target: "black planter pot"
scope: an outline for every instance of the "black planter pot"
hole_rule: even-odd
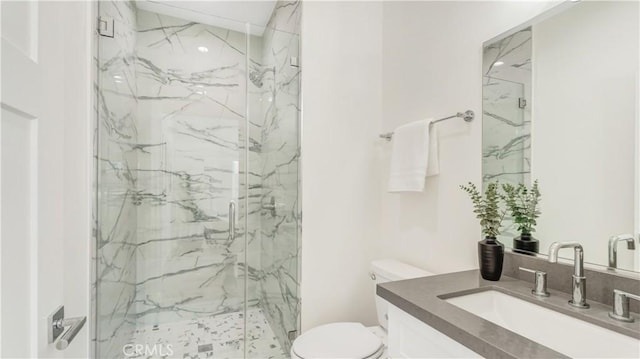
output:
[[[504,245],[496,240],[496,238],[487,236],[484,240],[478,242],[478,252],[481,276],[484,280],[497,281],[500,279],[503,267],[504,251]]]
[[[522,233],[521,235],[513,239],[513,246],[514,252],[523,254],[528,255],[533,255],[539,251],[539,241],[530,235],[526,233]]]

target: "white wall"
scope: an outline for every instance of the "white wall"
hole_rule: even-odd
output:
[[[94,193],[91,183],[94,167],[92,156],[93,152],[93,123],[95,116],[93,105],[92,52],[94,5],[90,2],[65,2],[63,12],[66,16],[64,23],[65,38],[64,67],[65,75],[65,91],[64,162],[64,225],[65,229],[64,258],[64,297],[65,313],[67,317],[87,316],[87,323],[64,353],[65,358],[86,358],[90,356],[90,330],[91,326],[90,287],[91,260],[92,256],[90,242],[93,238],[91,230],[92,197]]]
[[[476,112],[476,120],[469,124],[455,118],[439,125],[440,176],[428,178],[425,192],[420,194],[382,194],[381,234],[376,254],[394,257],[436,273],[477,268],[477,241],[481,239],[479,224],[473,215],[471,202],[458,186],[469,181],[481,185],[481,99],[482,43],[487,40],[533,17],[552,6],[549,2],[390,2],[384,4],[383,47],[383,108],[382,131],[388,131],[404,123],[426,117],[438,118],[469,109]],[[385,166],[385,181],[389,155],[383,159]]]
[[[303,7],[302,32],[303,98],[302,165],[302,208],[303,214],[301,274],[302,320],[303,331],[319,324],[335,321],[361,321],[372,325],[375,321],[373,287],[368,275],[369,263],[373,259],[375,244],[379,237],[380,194],[379,171],[380,162],[374,153],[381,117],[381,26],[382,4],[377,2],[304,2]]]
[[[66,351],[59,351],[47,341],[47,318],[60,305],[65,305],[65,318],[89,315],[89,286],[91,229],[90,222],[92,189],[90,182],[92,147],[91,127],[92,123],[91,39],[94,28],[90,2],[39,2],[30,7],[2,4],[3,20],[8,16],[15,21],[3,23],[3,49],[2,86],[7,91],[2,102],[3,123],[4,139],[13,134],[5,150],[2,165],[9,164],[17,174],[3,177],[25,183],[3,188],[3,195],[12,192],[14,201],[2,201],[2,207],[16,209],[17,216],[8,218],[26,226],[14,229],[12,238],[3,237],[3,244],[12,243],[10,257],[17,258],[3,275],[24,280],[23,286],[12,292],[2,291],[2,300],[17,298],[27,304],[3,308],[3,313],[17,313],[21,318],[3,317],[3,323],[4,334],[3,353],[6,357],[29,356],[44,358],[89,358],[89,325],[84,326]],[[22,165],[16,166],[6,158],[19,160]],[[4,36],[18,33],[25,36]]]
[[[367,276],[370,260],[383,257],[393,257],[437,273],[477,267],[475,242],[480,239],[479,226],[472,214],[471,203],[457,186],[470,180],[480,184],[481,164],[481,122],[466,124],[455,120],[440,126],[440,176],[428,179],[427,190],[422,194],[389,194],[385,193],[390,145],[377,139],[379,133],[391,130],[401,124],[428,116],[437,117],[468,109],[481,112],[481,66],[482,42],[532,17],[549,7],[549,3],[473,2],[305,2],[303,9],[302,41],[303,79],[303,113],[302,172],[303,178],[302,293],[302,330],[331,321],[361,321],[368,325],[376,323],[372,293],[373,287]]]

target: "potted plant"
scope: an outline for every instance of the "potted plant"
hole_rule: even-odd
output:
[[[538,240],[531,236],[534,231],[537,223],[536,219],[541,215],[538,206],[541,197],[538,186],[538,182],[536,179],[530,189],[521,183],[516,186],[509,184],[503,184],[502,187],[504,194],[501,196],[507,207],[520,234],[519,236],[513,239],[513,247],[515,252],[526,254],[538,253],[539,248],[539,244]]]
[[[500,209],[499,205],[500,195],[498,192],[499,186],[498,182],[493,182],[488,184],[484,195],[479,192],[477,188],[473,183],[469,182],[467,186],[461,185],[461,189],[465,191],[470,197],[473,203],[475,213],[480,222],[484,239],[478,242],[478,252],[481,276],[485,279],[495,281],[499,280],[501,275],[504,256],[504,245],[496,239],[500,232],[500,227],[506,211]]]

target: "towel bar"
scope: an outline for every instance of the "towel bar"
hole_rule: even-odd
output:
[[[470,122],[475,118],[475,114],[472,110],[468,110],[463,113],[459,112],[454,115],[439,119],[431,122],[430,126],[443,121],[454,118],[462,118],[466,122]],[[379,135],[379,137],[389,141],[391,140],[393,136],[393,132],[387,132],[389,133],[384,133]]]

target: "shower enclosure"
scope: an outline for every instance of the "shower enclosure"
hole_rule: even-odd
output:
[[[96,161],[94,327],[95,357],[100,358],[145,357],[193,358],[288,357],[291,340],[299,329],[299,156],[300,82],[299,47],[300,2],[274,2],[265,27],[239,22],[206,11],[206,3],[172,2],[100,2],[98,6],[96,109],[95,157]]]

